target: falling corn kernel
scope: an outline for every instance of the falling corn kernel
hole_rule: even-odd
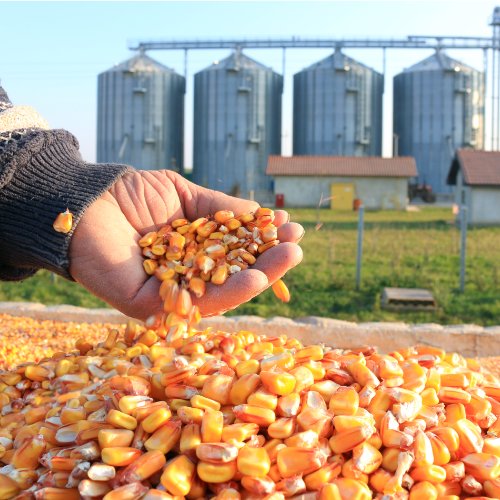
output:
[[[286,303],[290,301],[290,293],[287,287],[284,282],[280,279],[279,278],[272,286],[273,291],[278,298],[283,302],[287,302]]]
[[[68,233],[72,229],[73,221],[73,214],[69,212],[69,208],[64,212],[59,214],[56,218],[54,222],[53,227],[55,231],[63,233]]]

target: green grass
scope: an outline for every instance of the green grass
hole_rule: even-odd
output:
[[[323,224],[316,232],[316,210],[290,209],[291,220],[303,224],[307,232],[300,244],[304,252],[303,263],[286,274],[285,280],[292,294],[291,303],[283,304],[269,290],[227,315],[253,314],[266,317],[279,315],[294,318],[312,315],[330,317],[353,321],[403,321],[411,323],[432,322],[447,324],[473,323],[486,326],[500,324],[500,228],[470,228],[468,233],[466,293],[458,293],[460,237],[459,229],[450,223],[454,218],[449,208],[426,208],[419,212],[366,212],[361,290],[357,293],[354,283],[357,239],[357,213],[321,210],[320,219]],[[76,285],[59,278],[53,284],[48,273],[41,272],[34,278],[20,284],[0,283],[0,300],[37,301],[47,304],[67,303],[89,307],[103,307],[104,303]],[[380,293],[385,286],[431,289],[443,311],[434,313],[394,313],[381,310],[379,306]]]

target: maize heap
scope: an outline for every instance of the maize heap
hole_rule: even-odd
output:
[[[246,269],[256,262],[258,255],[279,244],[277,237],[277,228],[273,224],[275,216],[273,210],[266,208],[259,208],[255,213],[236,215],[231,211],[225,210],[217,212],[214,216],[203,217],[191,222],[186,219],[178,219],[156,231],[147,233],[139,242],[144,257],[143,266],[147,275],[154,275],[162,282],[159,293],[164,303],[164,314],[159,318],[152,317],[149,324],[153,326],[158,320],[160,328],[166,328],[186,318],[191,325],[196,325],[201,319],[198,307],[193,305],[189,290],[199,299],[204,295],[207,281],[219,285],[224,284],[229,276]],[[290,298],[287,286],[279,279],[273,286],[274,293],[282,300],[288,302]]]
[[[58,352],[35,363],[23,363],[0,374],[0,462],[0,499],[37,500],[185,500],[368,500],[375,497],[387,500],[456,500],[468,498],[500,498],[500,382],[475,361],[428,346],[402,349],[383,356],[370,347],[346,350],[317,345],[305,347],[287,336],[265,337],[243,331],[236,333],[173,329],[175,338],[162,338],[159,331],[140,329],[130,322],[122,338],[118,329],[111,330],[104,342],[92,345],[84,336],[77,340],[73,352]]]

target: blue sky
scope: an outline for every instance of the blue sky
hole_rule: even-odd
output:
[[[53,128],[66,128],[79,138],[84,159],[95,161],[97,74],[132,56],[126,42],[132,39],[266,37],[376,37],[405,37],[412,34],[435,35],[492,36],[487,20],[496,2],[476,1],[364,2],[58,2],[1,2],[2,26],[0,32],[0,79],[15,104],[27,104],[37,109]],[[283,154],[291,154],[291,132],[292,74],[329,55],[332,51],[320,49],[296,49],[287,51],[285,90],[283,101]],[[394,49],[387,51],[387,75],[384,102],[384,156],[392,155],[392,77],[403,69],[430,55],[432,51]],[[228,55],[228,50],[199,50],[189,52],[186,104],[186,167],[191,166],[193,78],[195,72]],[[378,70],[382,71],[382,51],[373,49],[345,50],[350,56]],[[282,72],[282,50],[247,50],[246,54]],[[183,74],[183,51],[153,51],[150,56]],[[478,69],[482,69],[482,51],[448,51],[448,54]]]

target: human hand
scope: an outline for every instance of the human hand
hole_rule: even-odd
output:
[[[185,218],[191,221],[223,209],[232,210],[236,215],[253,212],[259,207],[257,203],[236,198],[197,186],[172,171],[138,171],[125,174],[117,183],[88,209],[80,220],[72,237],[69,249],[70,273],[74,279],[92,293],[128,316],[143,320],[161,310],[161,299],[159,295],[160,280],[144,273],[142,250],[138,244],[139,239],[147,233],[158,229],[176,219]],[[222,286],[207,283],[206,294],[200,299],[193,297],[193,303],[199,307],[202,316],[214,316],[235,308],[242,303],[246,302],[266,289],[302,260],[302,249],[297,245],[304,233],[303,227],[295,223],[288,223],[289,215],[284,211],[275,211],[274,225],[278,228],[278,240],[282,243],[261,254],[252,268],[232,275]]]

